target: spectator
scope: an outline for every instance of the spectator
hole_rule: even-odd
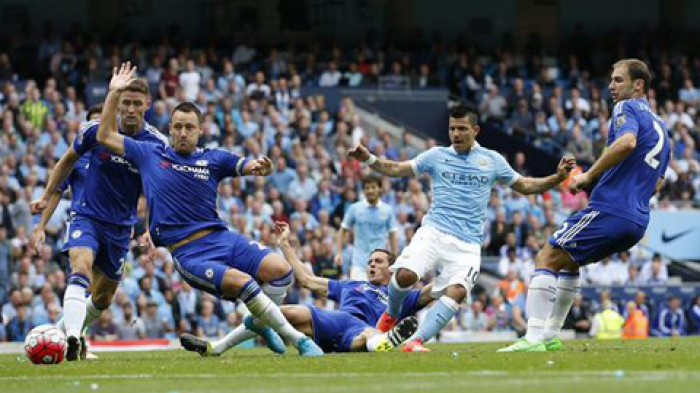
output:
[[[565,329],[570,329],[574,330],[577,337],[587,337],[591,328],[592,318],[592,313],[589,304],[584,301],[582,296],[578,293],[575,297],[570,311],[565,320],[563,327]]]
[[[659,337],[670,337],[685,336],[687,333],[687,323],[685,315],[681,307],[681,300],[677,297],[673,297],[669,299],[667,306],[661,309],[657,318],[655,325],[652,329],[652,335]]]
[[[127,301],[121,306],[123,311],[123,322],[118,328],[118,334],[119,340],[128,341],[132,341],[146,338],[146,332],[144,322],[134,314],[134,309],[131,302]]]
[[[649,321],[643,311],[638,308],[636,302],[628,302],[626,306],[626,317],[623,334],[623,339],[643,339],[648,338],[649,332]]]
[[[593,319],[589,335],[598,339],[618,339],[622,337],[625,320],[615,309],[612,304],[609,300],[605,300],[602,304],[602,311],[596,314]]]
[[[108,342],[115,341],[119,338],[119,327],[114,323],[112,311],[110,309],[106,309],[101,314],[99,319],[92,327],[90,334],[91,340]]]
[[[482,332],[487,331],[488,325],[488,319],[484,310],[483,302],[476,300],[472,303],[471,307],[462,312],[461,325],[462,329],[471,332]]]
[[[29,332],[34,326],[31,321],[29,309],[26,305],[22,304],[16,307],[16,315],[11,319],[9,321],[6,328],[7,330],[7,337],[8,341],[19,342],[23,342]]]

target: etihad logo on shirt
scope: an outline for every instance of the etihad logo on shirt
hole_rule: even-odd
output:
[[[489,177],[484,175],[477,175],[445,171],[440,174],[445,180],[455,185],[467,185],[481,187],[489,184]]]
[[[108,161],[114,164],[127,166],[126,167],[127,170],[138,175],[139,171],[134,167],[133,167],[131,163],[122,157],[110,154],[106,152],[102,152],[99,156],[99,158],[103,163]]]
[[[210,176],[210,169],[205,166],[191,166],[182,164],[178,164],[167,161],[161,161],[160,166],[163,169],[171,169],[175,170],[179,172],[188,173],[192,174],[196,179],[205,180],[209,180]],[[196,163],[203,163],[208,164],[207,160],[200,160]]]

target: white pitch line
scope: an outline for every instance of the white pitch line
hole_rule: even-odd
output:
[[[147,373],[135,374],[105,374],[74,376],[58,375],[38,375],[0,376],[0,381],[52,380],[138,380],[146,378],[167,379],[207,379],[276,378],[301,379],[308,378],[320,379],[324,378],[329,379],[367,377],[413,377],[418,378],[441,377],[472,377],[495,376],[523,379],[528,379],[542,376],[560,378],[573,378],[592,377],[609,378],[616,377],[616,371],[583,371],[579,372],[543,370],[536,375],[526,372],[489,371],[441,372],[378,373],[374,372],[366,373],[299,373],[291,374],[281,373],[229,374],[167,374],[157,373],[151,374]],[[693,379],[700,379],[700,372],[690,371],[627,371],[624,376],[640,380],[662,380],[674,378]]]

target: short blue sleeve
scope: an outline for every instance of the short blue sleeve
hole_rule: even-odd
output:
[[[412,315],[415,315],[419,310],[419,302],[421,294],[421,290],[412,290],[406,297],[403,302],[401,309],[401,313],[399,319],[400,320]]]
[[[98,145],[97,139],[96,139],[99,123],[97,122],[88,122],[79,132],[77,136],[73,142],[73,149],[80,155],[82,155],[89,151]]]
[[[341,224],[341,228],[348,230],[351,229],[355,222],[355,203],[348,208],[348,209],[343,218],[343,220]]]
[[[614,109],[613,122],[615,129],[616,139],[626,133],[630,133],[636,137],[639,129],[638,117],[631,103],[624,101],[617,103]]]
[[[410,161],[414,174],[417,176],[427,173],[429,174],[433,171],[435,159],[438,152],[439,152],[438,147],[434,147],[420,154]]]
[[[133,138],[125,137],[124,142],[125,158],[133,163],[138,167],[141,163],[145,162],[148,156],[158,145],[153,143],[134,140]]]
[[[337,280],[329,279],[328,284],[328,299],[336,302],[340,302],[340,299],[342,295],[342,291],[344,287],[344,283]]]
[[[492,154],[496,180],[508,186],[510,186],[514,183],[520,178],[520,174],[519,174],[511,167],[503,156],[497,153]]]
[[[226,150],[220,149],[215,150],[216,167],[219,168],[219,178],[221,179],[229,177],[243,176],[243,170],[250,160],[246,159]]]

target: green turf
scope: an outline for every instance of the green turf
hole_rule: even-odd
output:
[[[302,359],[295,355],[276,356],[264,350],[233,351],[220,358],[202,358],[184,351],[137,353],[101,353],[99,361],[66,363],[56,366],[34,366],[18,355],[0,355],[0,392],[111,392],[120,393],[163,392],[167,393],[244,391],[249,392],[375,392],[388,393],[398,391],[433,392],[525,393],[530,392],[598,393],[607,392],[657,392],[666,393],[698,391],[700,384],[700,339],[688,338],[626,342],[579,341],[567,343],[565,352],[500,354],[494,352],[501,344],[434,345],[432,353],[408,354],[397,352],[385,354],[342,354],[313,359]]]

